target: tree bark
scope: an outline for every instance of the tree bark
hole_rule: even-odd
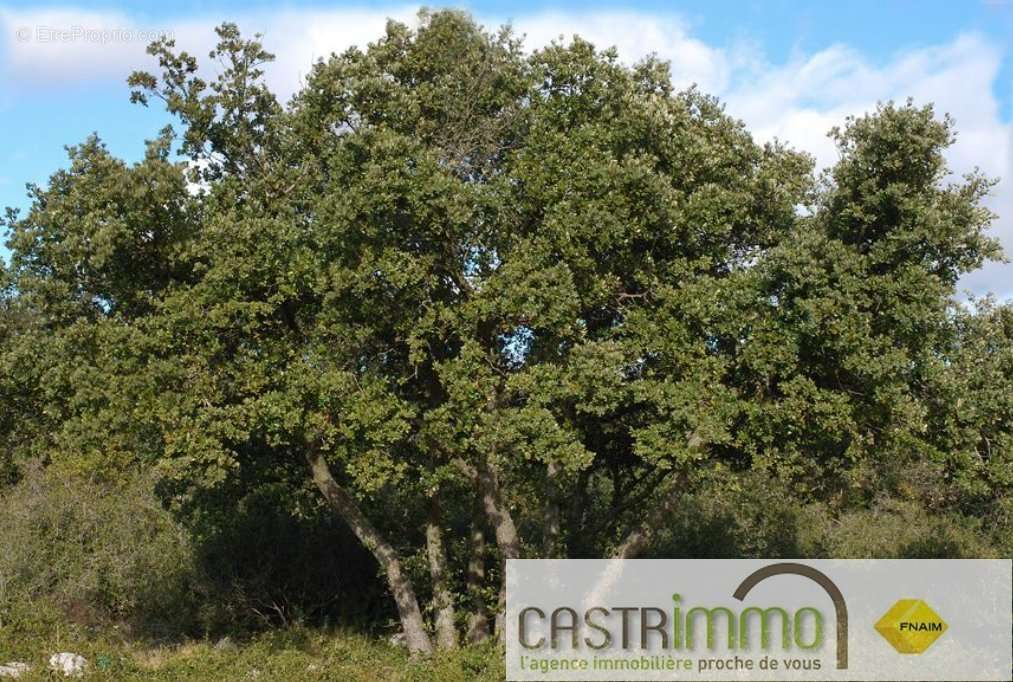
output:
[[[655,531],[675,509],[682,497],[683,493],[682,484],[686,481],[684,472],[667,492],[660,501],[638,526],[631,531],[613,553],[613,558],[628,559],[638,557],[649,544],[654,535]],[[697,432],[692,432],[687,439],[687,446],[690,450],[701,451],[704,447],[704,441]]]
[[[432,646],[411,581],[403,572],[400,558],[393,547],[372,524],[359,508],[353,496],[336,482],[323,455],[313,448],[308,448],[305,455],[311,470],[313,480],[325,499],[343,521],[348,525],[359,540],[374,556],[384,571],[398,610],[401,624],[409,651],[413,654],[431,654]]]
[[[498,473],[486,457],[482,457],[475,467],[459,458],[453,461],[476,484],[481,508],[493,529],[498,547],[504,560],[501,569],[499,601],[495,624],[497,639],[502,643],[505,639],[505,562],[510,559],[520,558],[520,538],[509,510],[503,502]]]
[[[439,500],[434,496],[430,501],[429,514],[426,531],[428,556],[433,592],[434,621],[437,647],[441,649],[452,649],[457,647],[457,636],[455,628],[455,617],[454,602],[449,583],[449,574],[448,563],[440,520]]]
[[[560,548],[560,514],[558,480],[558,469],[554,462],[548,462],[546,473],[546,504],[544,512],[544,519],[543,558],[557,558]]]
[[[495,534],[497,544],[505,560],[520,558],[520,544],[519,535],[509,510],[504,504],[500,487],[498,474],[493,466],[487,459],[483,458],[476,468],[476,478],[483,509]]]
[[[657,528],[661,526],[676,508],[683,495],[683,489],[678,481],[673,484],[671,489],[665,493],[659,502],[637,527],[630,531],[622,542],[613,553],[613,558],[624,559],[636,558],[647,548],[653,538]]]
[[[467,623],[466,638],[469,643],[479,643],[485,641],[489,635],[488,611],[482,589],[486,577],[485,566],[485,537],[483,511],[480,501],[476,499],[474,503],[469,538],[469,560],[466,576],[466,587],[471,609]]]
[[[499,476],[487,458],[482,457],[474,467],[460,458],[454,461],[474,482],[478,490],[478,497],[482,510],[489,522],[496,537],[496,544],[503,559],[503,563],[500,567],[499,588],[499,602],[496,610],[495,627],[496,637],[501,643],[506,637],[505,623],[506,587],[506,559],[521,558],[521,539],[510,511],[503,502],[502,493],[499,487]]]
[[[509,510],[504,503],[500,487],[498,473],[488,459],[482,458],[476,468],[478,488],[484,511],[495,533],[497,545],[502,555],[503,561],[501,568],[499,596],[495,624],[496,639],[501,643],[505,642],[505,608],[506,560],[520,558],[520,538]]]

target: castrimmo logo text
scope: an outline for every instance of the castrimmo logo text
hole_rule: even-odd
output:
[[[521,669],[543,672],[575,670],[653,670],[709,672],[723,670],[781,669],[786,670],[821,670],[823,660],[815,654],[823,648],[827,622],[823,608],[811,605],[789,608],[775,604],[731,606],[693,603],[692,591],[684,588],[672,594],[670,604],[562,606],[544,609],[537,605],[527,605],[517,613],[517,644],[530,655],[521,656]],[[836,625],[837,669],[847,669],[848,612],[841,592],[827,575],[805,564],[776,563],[748,574],[731,596],[741,602],[756,584],[774,575],[796,575],[816,582],[830,596],[834,613],[832,622]],[[794,652],[794,656],[771,656],[777,653]],[[680,652],[692,653],[692,657],[672,656]],[[607,652],[621,653],[621,658],[608,657]]]

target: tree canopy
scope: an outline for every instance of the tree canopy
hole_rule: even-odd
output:
[[[162,73],[130,76],[135,102],[164,105],[179,121],[149,143],[144,161],[131,165],[114,158],[95,136],[68,150],[71,164],[31,191],[30,211],[8,214],[10,265],[0,275],[0,448],[9,478],[27,457],[111,479],[138,467],[158,470],[167,504],[184,515],[214,515],[242,490],[279,485],[293,509],[328,504],[374,555],[388,581],[411,649],[453,646],[463,625],[472,639],[486,636],[502,595],[502,558],[636,556],[650,552],[652,536],[699,477],[714,471],[766,471],[804,498],[856,505],[914,468],[942,491],[926,503],[1001,505],[1013,480],[1013,327],[1009,308],[985,301],[973,310],[954,299],[959,276],[1000,255],[982,202],[994,182],[978,175],[952,179],[943,160],[955,128],[930,107],[888,103],[832,132],[841,158],[821,176],[809,156],[778,143],[760,144],[717,100],[694,89],[675,92],[665,63],[650,58],[633,66],[577,37],[529,52],[508,28],[491,34],[459,12],[423,13],[416,29],[392,22],[377,41],[315,63],[300,90],[283,105],[263,83],[269,52],[228,23],[220,27],[216,75],[166,39],[150,46]],[[418,595],[432,598],[430,627]],[[423,556],[428,577],[408,565]]]

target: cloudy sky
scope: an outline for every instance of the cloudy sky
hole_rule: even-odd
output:
[[[630,62],[652,52],[670,61],[674,80],[680,85],[694,84],[722,98],[731,114],[744,120],[759,140],[779,138],[813,154],[821,165],[833,163],[836,153],[825,134],[848,115],[871,110],[878,101],[913,99],[955,116],[959,139],[949,153],[950,169],[959,174],[977,167],[1002,180],[990,204],[1000,216],[993,229],[1013,257],[1013,0],[895,0],[828,2],[694,0],[627,5],[586,2],[547,5],[520,1],[501,6],[481,2],[461,5],[489,27],[510,22],[534,48],[560,36],[582,35],[601,47],[613,45]],[[152,36],[168,32],[183,47],[203,56],[213,44],[213,26],[224,20],[236,21],[245,32],[262,32],[267,48],[279,56],[268,77],[279,94],[290,95],[315,59],[378,38],[388,17],[411,23],[419,6],[264,2],[84,3],[0,2],[0,206],[25,207],[24,183],[43,181],[66,161],[64,148],[97,131],[115,154],[132,161],[142,156],[144,139],[152,137],[167,120],[162,112],[129,104],[125,78],[134,68],[152,68],[143,49]],[[962,286],[978,295],[990,291],[1004,298],[1013,297],[1013,265],[994,264],[963,279]]]

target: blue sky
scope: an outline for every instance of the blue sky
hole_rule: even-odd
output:
[[[694,82],[725,100],[730,113],[745,120],[758,139],[777,137],[814,154],[821,164],[831,164],[835,154],[824,133],[847,115],[869,110],[879,100],[912,97],[919,102],[931,101],[956,116],[959,138],[948,159],[955,173],[978,167],[1003,180],[991,202],[1000,217],[994,229],[1011,255],[1013,247],[1013,0],[822,2],[692,0],[633,4],[512,2],[507,7],[484,2],[457,4],[491,26],[510,20],[534,48],[560,35],[582,34],[600,45],[614,44],[630,62],[652,51],[672,61],[673,78],[683,86]],[[196,54],[206,53],[213,43],[213,26],[225,19],[264,33],[266,46],[280,57],[268,77],[279,92],[292,93],[313,59],[378,37],[387,15],[410,22],[418,6],[409,4],[369,5],[365,4],[233,2],[116,3],[99,1],[86,3],[0,2],[0,206],[25,206],[24,183],[43,181],[66,161],[63,148],[97,131],[116,155],[134,161],[143,153],[143,140],[152,137],[167,120],[162,112],[129,104],[125,78],[133,68],[151,68],[143,49],[150,34],[167,32]],[[1013,265],[994,265],[963,279],[962,285],[975,292],[1013,296]]]

